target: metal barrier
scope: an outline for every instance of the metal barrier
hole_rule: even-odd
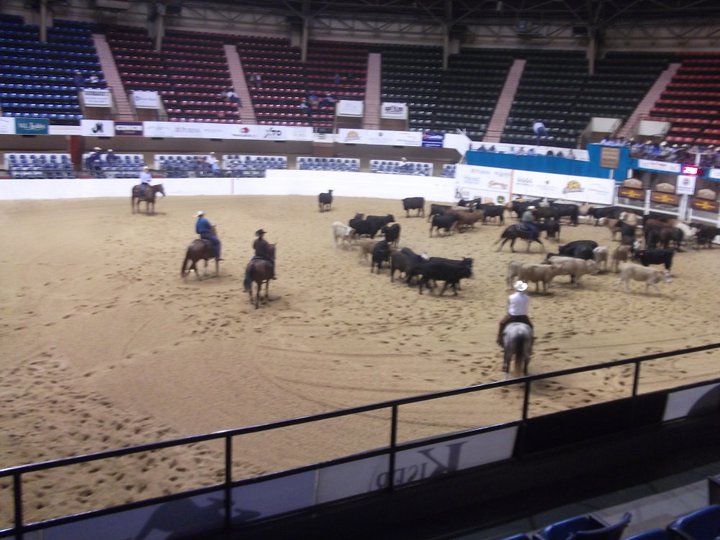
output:
[[[398,489],[402,475],[398,475],[398,459],[408,450],[426,448],[430,445],[478,435],[498,433],[509,428],[518,429],[537,418],[548,418],[548,413],[533,414],[530,404],[544,397],[545,391],[534,392],[535,383],[576,374],[605,370],[632,365],[632,370],[622,371],[622,376],[629,380],[626,389],[627,395],[615,396],[613,401],[599,399],[582,407],[617,401],[634,402],[661,392],[677,393],[720,383],[720,373],[708,380],[706,371],[701,380],[689,383],[675,379],[667,384],[676,386],[658,389],[656,383],[648,389],[641,389],[641,367],[653,361],[682,357],[720,349],[720,342],[679,350],[650,354],[627,359],[533,375],[389,401],[282,421],[199,435],[173,440],[7,468],[0,470],[0,479],[10,479],[14,509],[14,523],[11,527],[0,530],[0,538],[11,537],[21,539],[28,533],[102,517],[209,493],[223,494],[224,527],[230,528],[232,524],[232,490],[240,486],[247,486],[289,477],[310,471],[318,471],[379,457],[387,464],[382,484],[363,493],[369,497],[380,491],[392,491]],[[27,524],[24,518],[23,476],[27,474],[157,450],[190,445],[213,440],[224,441],[224,482],[216,485],[104,509]],[[234,480],[232,474],[232,455],[234,438],[320,422],[326,420],[382,412],[387,412],[387,445],[321,463],[314,463],[249,479]],[[400,409],[417,404],[426,403],[509,387],[522,388],[522,399],[518,399],[518,408],[513,418],[499,424],[489,424],[465,430],[451,430],[434,436],[400,442],[400,430],[404,423],[400,419]],[[522,436],[513,441],[513,450],[507,458],[523,458]],[[688,414],[666,411],[661,417],[663,422],[676,420]],[[449,468],[442,473],[456,471]]]

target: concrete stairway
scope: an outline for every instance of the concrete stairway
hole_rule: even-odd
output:
[[[257,121],[250,93],[247,84],[247,80],[237,50],[235,46],[226,44],[224,47],[225,53],[233,88],[240,99],[240,106],[238,110],[241,122],[247,124],[257,124]]]
[[[364,129],[379,129],[380,125],[380,102],[381,80],[381,71],[382,61],[380,53],[371,53],[368,57],[368,64],[366,82],[364,112],[363,125]]]
[[[129,101],[126,93],[112,53],[104,35],[98,34],[93,34],[93,39],[95,47],[106,82],[111,91],[114,101],[116,112],[115,119],[123,121],[132,121],[137,119],[134,110]]]
[[[634,128],[640,120],[649,116],[650,111],[674,77],[681,65],[680,63],[673,63],[658,77],[653,85],[625,123],[617,132],[616,137],[620,137],[629,138],[633,133]]]
[[[492,116],[490,120],[484,137],[482,142],[500,142],[501,136],[514,100],[515,95],[526,64],[526,59],[515,60],[511,67]]]

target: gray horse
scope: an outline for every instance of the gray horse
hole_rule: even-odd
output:
[[[515,358],[516,371],[522,370],[522,375],[527,375],[530,358],[532,354],[533,338],[533,329],[528,324],[521,322],[511,322],[505,327],[503,335],[503,345],[504,353],[503,370],[507,377],[509,373],[510,363],[513,357]]]

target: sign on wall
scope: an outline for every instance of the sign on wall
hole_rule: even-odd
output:
[[[115,122],[115,134],[119,136],[124,136],[128,135],[137,136],[143,136],[143,122]]]
[[[81,133],[83,136],[100,137],[113,137],[115,134],[114,121],[108,120],[81,120]]]
[[[534,197],[542,197],[554,199],[562,199],[577,202],[583,202],[613,205],[615,190],[615,182],[611,179],[578,176],[574,176],[515,170],[513,181],[513,193],[526,195]]]
[[[133,102],[136,108],[157,109],[159,108],[159,96],[157,91],[142,91],[136,90],[132,92],[132,96]]]
[[[0,117],[0,135],[11,134],[15,134],[15,119],[11,117]]]
[[[677,179],[676,188],[676,193],[680,195],[694,195],[695,191],[696,177],[688,175],[678,175]]]
[[[85,106],[94,107],[111,107],[111,95],[109,89],[83,89],[82,91],[83,99]]]
[[[49,131],[49,120],[45,118],[28,119],[22,118],[15,118],[15,132],[19,135],[47,135]]]
[[[377,130],[340,128],[338,132],[337,142],[356,144],[382,145],[405,146],[413,146],[420,147],[422,144],[422,132],[390,131]]]
[[[457,164],[456,169],[456,198],[468,199],[483,198],[491,199],[495,204],[504,204],[509,200],[511,192],[512,176],[513,172],[509,169],[493,168],[462,164]]]
[[[350,116],[354,117],[363,116],[364,112],[364,102],[356,100],[339,100],[336,107],[336,116]]]
[[[143,123],[144,137],[163,138],[186,138],[246,140],[280,140],[311,141],[313,137],[312,127],[300,126],[274,126],[262,125],[195,123],[189,122],[166,122],[148,121]]]
[[[386,119],[401,119],[403,120],[408,118],[408,108],[406,103],[397,103],[383,102],[381,105],[381,118]]]

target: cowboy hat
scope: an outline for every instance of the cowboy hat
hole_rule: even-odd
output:
[[[519,280],[514,283],[513,287],[516,291],[523,292],[528,289],[528,284],[523,281]]]
[[[204,211],[200,210],[196,212],[196,216],[199,217],[204,215]]]
[[[531,205],[527,207],[527,210],[533,210],[537,208],[533,205]]]
[[[257,235],[255,236],[260,236],[267,233],[262,229],[258,229],[255,234]]]

